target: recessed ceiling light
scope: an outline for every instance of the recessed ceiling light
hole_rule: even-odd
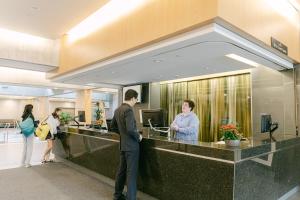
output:
[[[237,60],[237,61],[242,62],[249,65],[254,67],[258,67],[259,65],[259,64],[253,61],[248,59],[235,54],[227,54],[226,57],[228,57],[232,59]]]
[[[157,63],[164,62],[162,60],[154,60],[152,61]]]
[[[181,75],[175,75],[175,77],[179,77]]]
[[[89,83],[85,85],[91,86],[95,86],[97,84],[95,83]]]

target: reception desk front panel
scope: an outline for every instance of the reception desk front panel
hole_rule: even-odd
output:
[[[196,144],[186,144],[179,142],[155,138],[144,138],[140,145],[140,156],[138,186],[139,190],[159,199],[173,200],[192,199],[214,200],[251,199],[277,199],[283,195],[288,191],[299,184],[300,177],[297,168],[300,169],[300,149],[299,138],[293,138],[282,140],[281,142],[258,145],[251,144],[253,147],[245,145],[240,148],[229,148],[221,145],[200,143]],[[94,130],[80,129],[70,129],[64,141],[57,140],[56,145],[55,154],[62,157],[68,157],[70,161],[105,176],[114,179],[119,162],[119,136],[113,133],[107,134],[101,134]]]

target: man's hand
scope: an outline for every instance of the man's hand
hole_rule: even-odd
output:
[[[143,136],[141,135],[143,134],[139,134],[139,141],[142,141]]]

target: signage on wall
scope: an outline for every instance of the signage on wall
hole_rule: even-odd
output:
[[[271,38],[271,46],[275,49],[286,55],[288,54],[288,47],[279,41],[272,37]]]

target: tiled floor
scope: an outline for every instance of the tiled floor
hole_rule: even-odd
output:
[[[0,198],[7,200],[108,200],[112,199],[113,187],[110,186],[95,179],[81,173],[61,163],[51,163],[45,165],[30,167],[32,168],[20,168],[4,170],[0,170]]]
[[[17,134],[15,129],[10,129],[8,133],[8,139],[4,136],[7,132],[0,131],[0,199],[7,200],[88,200],[104,200],[112,199],[114,187],[113,188],[114,181],[107,178],[101,178],[90,175],[89,170],[85,169],[81,171],[79,166],[77,167],[58,162],[42,165],[40,161],[47,144],[35,138],[33,153],[31,164],[35,165],[34,167],[28,168],[21,167],[21,160],[23,144],[23,139],[21,134]],[[138,200],[153,200],[154,198],[139,192],[138,195]]]
[[[7,132],[3,132],[3,130],[0,130],[0,169],[4,169],[13,168],[19,167],[21,165],[21,161],[23,148],[23,139],[21,134],[16,134],[16,129],[9,129],[8,131],[8,141],[5,136]],[[38,138],[35,138],[32,157],[31,164],[35,165],[40,164],[40,162],[42,158],[43,153],[47,145],[45,141],[41,141],[40,142]]]

